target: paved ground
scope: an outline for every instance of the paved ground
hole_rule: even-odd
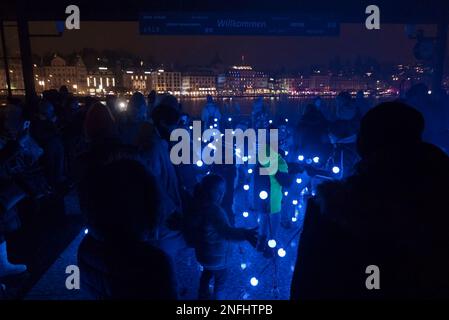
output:
[[[281,228],[279,242],[276,249],[283,247],[287,254],[282,258],[277,256],[271,259],[264,258],[261,253],[257,252],[247,243],[239,243],[235,248],[230,269],[226,294],[226,299],[288,299],[289,295],[290,283],[296,255],[299,230],[301,223],[301,215],[290,229]],[[67,276],[65,272],[67,265],[76,264],[76,253],[79,244],[84,235],[84,229],[81,232],[57,259],[26,296],[26,299],[41,300],[58,300],[87,299],[87,295],[82,290],[68,290],[65,286],[65,280]],[[179,254],[176,263],[177,274],[180,287],[180,298],[185,299],[196,299],[200,272],[200,267],[196,260],[192,249],[186,249]],[[236,209],[236,225],[250,227],[257,225],[257,218],[251,211],[246,219],[241,213],[246,205],[247,195],[239,192],[236,196],[238,205]],[[250,282],[254,276],[258,281],[257,286],[252,286]]]

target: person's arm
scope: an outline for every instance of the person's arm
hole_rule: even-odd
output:
[[[221,236],[233,241],[243,241],[247,239],[247,234],[248,230],[243,228],[236,228],[231,226],[224,210],[218,207],[217,211],[211,219],[211,223]]]

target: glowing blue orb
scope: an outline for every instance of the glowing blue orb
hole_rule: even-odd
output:
[[[301,178],[297,178],[296,181],[297,184],[301,184],[302,183],[302,179]]]
[[[304,161],[304,155],[298,155],[298,160],[300,161]]]
[[[335,165],[332,169],[332,171],[334,174],[338,174],[340,172],[340,168],[336,166]]]
[[[274,123],[273,122],[270,118],[269,123],[270,124]]]
[[[266,191],[262,191],[259,193],[259,197],[263,200],[267,199],[268,197],[268,193]]]
[[[283,258],[284,256],[285,258],[286,252],[283,248],[279,248],[277,254],[278,252],[279,257]]]
[[[193,126],[189,126],[189,129],[192,130],[193,128]]]
[[[245,211],[242,213],[243,217],[247,218],[249,216],[249,212]]]
[[[250,284],[253,286],[257,286],[259,283],[258,279],[256,277],[252,277],[250,281]]]
[[[232,120],[231,116],[230,118],[229,116],[228,121],[231,122]]]
[[[285,122],[288,122],[289,121],[288,118],[285,118]]]
[[[244,190],[247,191],[248,191],[250,187],[248,186],[250,185],[245,184],[243,187]]]
[[[316,156],[312,159],[314,163],[318,163],[320,159],[318,156]]]
[[[277,244],[276,241],[277,240],[272,239],[268,241],[268,246],[271,248],[275,248]]]
[[[213,128],[212,124],[211,126],[209,126],[210,129],[214,129]]]
[[[296,222],[297,220],[297,218],[296,217],[292,217],[292,222]]]
[[[88,234],[89,230],[87,228],[84,230],[84,234]]]
[[[216,128],[218,125],[216,123],[212,126]]]
[[[247,267],[246,263],[241,263],[241,266],[240,266],[242,270],[245,270]]]
[[[248,169],[248,173],[251,174],[253,173],[253,169]]]
[[[288,156],[288,151],[286,151],[284,152],[285,156]]]
[[[216,118],[214,118],[214,122],[217,122],[219,120]]]
[[[293,205],[297,205],[298,204],[298,200],[294,199],[292,202]]]
[[[288,191],[285,191],[284,194],[284,196],[288,196]]]
[[[200,160],[199,159],[196,163],[196,164],[198,167],[202,167],[203,166],[203,162]]]
[[[242,158],[243,162],[244,162],[248,161],[248,157],[247,156],[243,156]]]

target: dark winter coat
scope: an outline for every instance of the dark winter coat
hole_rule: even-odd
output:
[[[101,240],[89,234],[81,242],[78,253],[78,264],[81,275],[81,288],[91,294],[94,299],[136,299],[169,300],[177,299],[177,290],[174,271],[170,258],[161,250],[147,243],[134,241],[126,241],[118,236],[108,241]]]

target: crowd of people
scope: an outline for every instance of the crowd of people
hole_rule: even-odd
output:
[[[178,299],[179,292],[174,261],[182,249],[193,248],[201,270],[198,299],[224,299],[233,243],[247,241],[268,260],[276,256],[269,241],[279,241],[279,233],[288,228],[295,211],[286,199],[294,180],[303,182],[307,209],[299,243],[298,256],[291,288],[291,299],[352,298],[449,298],[449,242],[448,233],[449,157],[441,148],[427,142],[441,132],[433,115],[426,114],[427,93],[419,86],[410,91],[406,100],[389,102],[370,108],[362,93],[358,93],[355,99],[347,92],[339,93],[333,111],[318,97],[305,107],[296,123],[278,120],[267,111],[262,98],[255,99],[251,117],[234,121],[209,96],[201,115],[204,128],[279,129],[278,169],[267,176],[253,174],[261,167],[269,167],[269,163],[201,166],[194,164],[173,165],[170,159],[170,133],[178,127],[189,127],[191,119],[175,96],[152,92],[146,97],[137,91],[131,96],[125,112],[120,108],[118,98],[109,95],[104,103],[93,96],[80,100],[63,87],[59,91],[49,90],[27,104],[12,98],[2,111],[0,145],[0,279],[25,272],[28,267],[9,263],[6,236],[20,226],[19,203],[26,198],[41,199],[49,196],[64,197],[70,190],[76,190],[82,214],[86,217],[88,231],[78,250],[78,262],[81,272],[82,287],[95,299]],[[243,187],[248,193],[249,209],[259,216],[258,228],[239,228],[235,226],[236,191]],[[365,268],[373,263],[385,271],[382,290],[374,292],[365,289]],[[328,177],[328,181],[317,185],[313,181],[317,175]],[[266,193],[265,202],[258,199],[262,192]],[[423,119],[431,119],[430,128]],[[439,125],[447,129],[447,123]]]

